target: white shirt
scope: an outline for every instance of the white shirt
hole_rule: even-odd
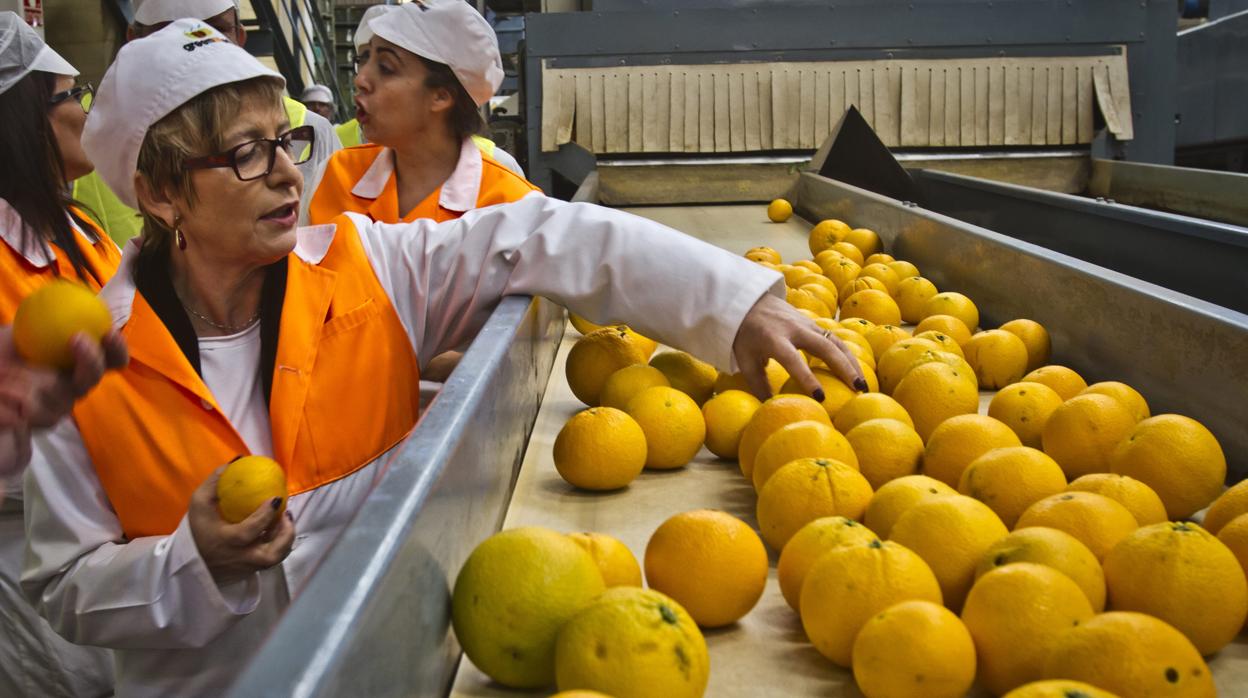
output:
[[[219,695],[253,655],[316,564],[365,499],[386,455],[350,476],[289,499],[298,537],[291,555],[282,564],[234,584],[218,586],[198,554],[185,516],[174,534],[127,540],[99,482],[76,427],[69,419],[38,439],[27,478],[26,522],[30,542],[22,581],[25,592],[59,633],[68,639],[116,648],[118,668],[117,696]],[[543,295],[594,321],[627,320],[641,333],[682,348],[727,370],[735,369],[730,350],[742,318],[764,293],[781,294],[783,277],[743,259],[650,221],[588,204],[569,204],[538,195],[522,201],[468,212],[462,219],[436,224],[428,219],[409,224],[380,224],[351,213],[368,257],[423,366],[434,356],[472,339],[503,295]],[[134,296],[132,243],[116,276],[102,293],[118,325],[125,324]],[[320,263],[337,232],[332,224],[301,229],[295,254],[308,263]],[[252,399],[232,407],[220,402],[228,417],[238,427],[248,408],[261,411]],[[204,378],[216,398],[234,381],[236,393],[247,390],[236,379]],[[256,373],[255,360],[237,372]]]

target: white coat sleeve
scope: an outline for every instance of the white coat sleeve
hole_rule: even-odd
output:
[[[350,213],[381,280],[411,336],[422,366],[433,356],[470,342],[503,295],[545,296],[596,322],[625,322],[643,334],[689,352],[727,371],[735,368],[731,347],[743,318],[764,293],[783,294],[783,276],[733,254],[646,219],[591,204],[570,204],[534,193],[518,202],[470,211],[460,219],[439,224],[427,220],[406,224],[380,224]]]
[[[24,594],[58,634],[72,642],[113,648],[162,649],[193,648],[203,646],[257,606],[260,596],[257,576],[219,587],[200,557],[185,516],[173,534],[127,540],[98,479],[73,419],[66,419],[47,432],[36,435],[31,463],[25,478],[25,513],[27,552],[21,582]]]

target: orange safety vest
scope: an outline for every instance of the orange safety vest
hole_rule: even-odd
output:
[[[370,216],[375,221],[386,223],[410,222],[420,219],[432,219],[438,222],[459,218],[463,212],[447,209],[440,205],[441,187],[434,191],[405,216],[400,216],[398,200],[397,179],[393,174],[388,178],[380,195],[374,199],[358,196],[352,191],[385,149],[377,144],[366,144],[336,151],[327,162],[324,173],[309,206],[309,217],[312,224],[325,223],[344,212],[355,212]],[[488,156],[482,153],[482,174],[475,208],[517,201],[533,191],[541,191],[536,186],[504,167]]]
[[[49,264],[42,267],[34,265],[19,251],[7,244],[0,243],[0,299],[0,324],[12,324],[16,310],[21,301],[33,291],[54,280],[62,278],[83,282],[96,293],[112,277],[120,264],[121,256],[119,249],[105,233],[82,213],[75,210],[80,223],[88,227],[97,238],[96,244],[91,244],[87,238],[76,233],[75,240],[86,262],[87,279],[80,279],[68,255],[60,251],[58,246],[48,242],[48,246],[55,254],[55,259]]]
[[[402,440],[412,430],[418,417],[419,377],[416,355],[398,315],[373,270],[352,221],[342,215],[329,251],[317,265],[290,254],[286,284],[269,401],[274,458],[285,468],[290,496],[308,491],[350,475]],[[111,373],[74,409],[74,417],[103,488],[128,538],[173,533],[188,508],[192,493],[218,467],[250,451],[151,306],[136,289],[131,316],[123,330],[132,357],[126,369]]]

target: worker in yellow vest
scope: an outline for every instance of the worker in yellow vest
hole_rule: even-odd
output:
[[[235,0],[142,0],[136,3],[134,23],[127,31],[127,40],[145,37],[176,19],[186,17],[204,20],[237,45],[244,46],[246,41],[246,32],[239,19],[238,8]],[[95,173],[74,181],[73,195],[95,213],[100,225],[116,243],[122,244],[139,233],[143,222],[137,211],[123,204]],[[310,178],[341,145],[331,123],[296,100],[284,95],[283,101],[292,126],[311,125],[316,132],[316,142],[310,159],[300,168],[306,178]]]
[[[21,588],[58,632],[71,641],[115,649],[119,697],[220,696],[259,648],[384,472],[388,454],[417,423],[416,383],[428,359],[473,337],[505,295],[543,295],[597,321],[625,320],[649,337],[686,349],[725,370],[744,370],[753,385],[767,385],[762,369],[773,355],[809,395],[824,396],[799,348],[827,363],[844,380],[862,379],[846,348],[785,302],[782,275],[651,221],[614,210],[532,194],[517,202],[474,210],[454,220],[383,224],[355,212],[321,225],[298,229],[295,217],[302,181],[296,167],[311,130],[291,128],[279,105],[283,79],[201,22],[180,19],[147,39],[125,45],[103,80],[82,142],[109,186],[145,216],[142,247],[128,246],[119,271],[101,293],[131,348],[130,366],[108,377],[36,445],[27,476],[29,548]],[[285,470],[289,495],[264,501],[245,521],[229,524],[218,512],[214,489],[223,465],[239,454],[268,455]],[[686,299],[679,312],[671,312],[671,298]],[[194,69],[195,81],[177,79]]]
[[[357,31],[356,117],[369,144],[345,149],[331,157],[319,181],[314,181],[307,219],[312,224],[324,222],[345,211],[362,212],[381,222],[411,221],[420,218],[447,220],[474,208],[517,200],[536,188],[488,154],[474,139],[483,125],[479,110],[497,90],[503,76],[497,40],[492,28],[472,6],[459,0],[427,0],[421,3],[370,8]]]

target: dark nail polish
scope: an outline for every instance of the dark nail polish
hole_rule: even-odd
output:
[[[276,510],[280,508],[282,501],[282,497],[275,497],[271,502],[272,508]]]
[[[818,402],[822,403],[826,397],[824,390],[822,388],[818,388],[812,393],[812,397]]]
[[[863,377],[859,377],[854,380],[853,386],[857,391],[862,392],[866,392],[868,389],[868,385]]]

